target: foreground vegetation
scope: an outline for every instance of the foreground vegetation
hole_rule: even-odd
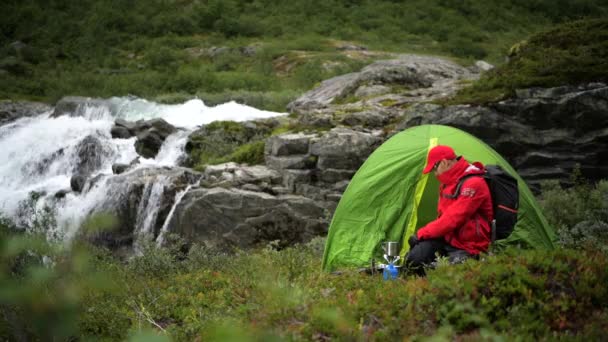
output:
[[[4,16],[0,19],[0,98],[28,98],[53,102],[65,94],[101,97],[132,95],[169,102],[179,101],[196,96],[212,103],[234,99],[262,108],[284,111],[286,103],[321,80],[358,69],[381,55],[342,50],[344,46],[362,44],[371,50],[441,54],[467,62],[481,58],[501,63],[511,45],[533,33],[560,22],[581,18],[606,16],[608,7],[602,0],[553,1],[547,0],[525,1],[516,0],[465,1],[421,0],[402,2],[395,1],[349,0],[280,2],[265,0],[212,0],[208,1],[182,0],[134,2],[113,0],[53,1],[28,0],[22,1],[9,0],[2,3]]]
[[[527,340],[548,339],[600,340],[608,331],[608,251],[605,246],[608,242],[608,181],[592,185],[579,181],[575,187],[565,190],[554,184],[547,184],[540,199],[550,222],[558,228],[561,248],[553,251],[508,249],[459,265],[447,265],[444,261],[424,279],[405,274],[395,281],[383,281],[381,277],[349,272],[338,275],[323,273],[319,269],[325,239],[318,238],[305,245],[276,250],[273,243],[256,251],[229,254],[199,246],[188,249],[176,238],[166,250],[144,245],[141,256],[123,260],[80,242],[68,249],[7,230],[7,221],[2,230],[0,288],[0,335],[11,340],[64,340],[68,339],[105,340],[265,340],[394,340],[406,336],[419,341],[433,335],[434,340]]]

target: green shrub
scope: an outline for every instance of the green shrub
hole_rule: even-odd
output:
[[[264,163],[264,151],[265,141],[257,141],[239,147],[227,158],[229,161],[233,161],[239,163],[243,163],[251,165],[256,165]]]
[[[549,222],[557,231],[560,244],[565,247],[578,249],[587,248],[593,248],[608,251],[608,214],[608,181],[603,180],[594,185],[575,177],[575,186],[565,189],[556,182],[547,182],[543,184],[542,194],[540,203]]]

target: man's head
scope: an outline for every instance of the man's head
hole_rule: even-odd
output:
[[[450,168],[456,160],[456,155],[454,151],[451,147],[443,145],[439,145],[432,148],[429,152],[427,160],[427,164],[423,170],[423,174],[426,174],[432,171],[436,171],[437,176]]]

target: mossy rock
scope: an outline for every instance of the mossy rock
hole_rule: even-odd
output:
[[[216,164],[231,161],[252,164],[259,164],[263,158],[263,141],[271,132],[271,128],[262,124],[244,123],[229,121],[216,121],[205,126],[191,134],[186,145],[186,151],[189,156],[189,160],[188,164],[192,166],[202,167],[207,164]],[[260,143],[262,143],[261,151],[262,159],[259,158]]]
[[[459,104],[463,103],[482,104],[499,101],[514,95],[516,89],[536,87],[553,87],[565,85],[573,85],[592,82],[608,82],[608,19],[593,19],[576,21],[563,24],[545,32],[534,35],[526,40],[514,45],[509,52],[510,59],[508,63],[498,67],[486,73],[476,82],[472,86],[462,89],[455,97],[444,102],[448,104]]]

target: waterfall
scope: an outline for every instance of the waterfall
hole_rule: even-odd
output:
[[[135,137],[128,139],[113,139],[110,132],[115,120],[120,118],[129,121],[146,120],[161,118],[180,129],[166,139],[155,159],[140,158],[139,168],[176,167],[184,156],[184,147],[190,133],[199,126],[217,120],[228,120],[241,121],[275,116],[284,114],[259,110],[232,102],[208,108],[201,100],[195,99],[181,104],[167,105],[132,97],[116,97],[105,100],[94,100],[78,106],[73,112],[54,118],[51,111],[35,117],[25,117],[0,127],[0,214],[18,222],[20,212],[19,207],[27,200],[32,192],[38,193],[37,207],[46,206],[56,209],[57,230],[50,233],[68,240],[75,236],[84,219],[93,212],[115,209],[107,203],[113,198],[123,201],[129,187],[129,181],[112,173],[112,165],[118,163],[127,164],[139,156],[134,147]],[[155,183],[145,186],[149,192],[141,210],[145,219],[138,218],[137,227],[138,234],[146,234],[154,225],[163,190],[167,185],[158,179]],[[81,193],[71,192],[70,182],[73,176],[84,172],[87,181]]]
[[[147,181],[139,203],[137,214],[136,224],[134,233],[136,240],[136,245],[152,238],[154,234],[153,229],[156,222],[162,199],[165,189],[168,184],[168,177],[159,176],[151,180]]]
[[[157,246],[162,246],[165,240],[165,236],[168,230],[168,226],[172,217],[177,206],[185,195],[191,188],[193,184],[190,184],[183,190],[177,193],[176,193],[175,197],[174,202],[168,214],[162,227],[156,240]]]

